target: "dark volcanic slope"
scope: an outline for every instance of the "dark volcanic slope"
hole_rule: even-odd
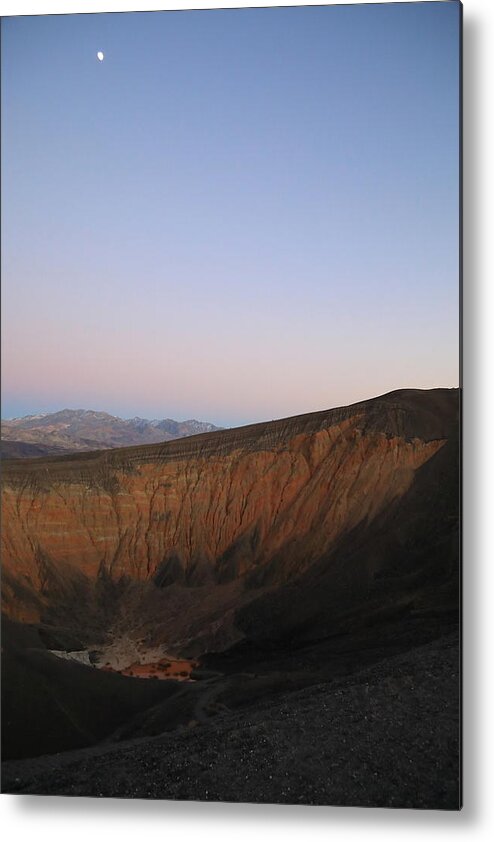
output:
[[[171,696],[179,689],[176,681],[136,681],[118,674],[95,669],[72,661],[62,660],[46,650],[37,629],[27,626],[19,626],[4,619],[2,626],[2,759],[26,757],[90,745],[105,737],[138,713]]]
[[[3,764],[2,783],[3,792],[115,797],[156,798],[438,809],[457,809],[461,806],[458,778],[458,652],[456,635],[384,661],[350,677],[272,699],[244,711],[224,712],[209,723],[186,731],[115,746],[106,746],[29,761]]]
[[[14,459],[33,458],[50,455],[62,455],[66,452],[64,448],[60,446],[32,443],[16,440],[8,440],[2,439],[0,446],[0,451],[2,459]]]

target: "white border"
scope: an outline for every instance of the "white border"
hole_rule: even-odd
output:
[[[203,842],[250,842],[259,840],[299,842],[301,836],[314,840],[343,839],[347,842],[391,842],[422,838],[441,842],[459,837],[477,840],[491,839],[494,828],[493,653],[489,644],[493,639],[494,559],[488,552],[491,536],[494,429],[490,419],[494,418],[492,365],[494,342],[494,270],[490,245],[494,238],[493,175],[492,152],[494,141],[492,108],[493,92],[488,82],[494,78],[494,3],[490,0],[464,0],[464,383],[465,387],[464,436],[464,810],[460,813],[448,813],[336,808],[318,808],[97,800],[2,795],[0,800],[1,822],[4,838],[11,839],[25,835],[32,842],[86,842],[90,837],[99,840],[108,835],[119,842],[135,842],[136,838],[175,840],[199,839]],[[153,3],[91,0],[85,2],[2,0],[1,15],[81,12],[289,5],[307,5],[293,2],[217,2],[204,0]],[[310,5],[334,5],[313,0]]]
[[[140,11],[194,9],[229,8],[280,6],[327,5],[343,5],[335,0],[311,0],[311,2],[298,2],[294,0],[256,0],[249,2],[242,0],[224,0],[224,2],[208,2],[208,0],[173,0],[169,2],[133,2],[133,0],[105,0],[79,0],[79,2],[70,2],[66,0],[39,0],[35,2],[31,0],[3,0],[1,8],[1,15],[76,13],[106,12],[115,11]],[[379,2],[410,2],[410,0],[379,0]],[[366,3],[375,3],[377,0],[360,0],[355,5]],[[466,0],[471,5],[480,5],[474,0]],[[437,0],[422,0],[422,2],[437,2]]]

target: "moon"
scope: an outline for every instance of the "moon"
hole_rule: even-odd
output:
[[[100,62],[102,62],[104,59],[104,54],[102,51],[98,51],[97,53],[97,57]]]

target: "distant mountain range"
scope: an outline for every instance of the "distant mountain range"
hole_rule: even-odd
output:
[[[177,421],[172,419],[150,420],[137,417],[130,419],[122,419],[104,412],[80,409],[76,410],[65,409],[54,413],[31,415],[1,422],[1,450],[3,458],[19,458],[96,450],[136,445],[157,443],[222,429],[210,423],[195,420]]]

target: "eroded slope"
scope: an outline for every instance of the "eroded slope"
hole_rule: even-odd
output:
[[[343,408],[156,445],[66,457],[7,462],[3,478],[3,605],[8,615],[19,620],[67,625],[79,613],[78,625],[121,628],[147,615],[156,635],[179,651],[221,648],[255,631],[255,617],[263,618],[262,601],[283,594],[278,610],[280,625],[291,624],[293,587],[312,595],[300,622],[306,625],[312,614],[322,614],[320,581],[326,594],[345,593],[345,611],[352,608],[352,586],[357,581],[360,606],[362,583],[390,564],[388,551],[382,565],[374,558],[370,575],[360,559],[352,562],[356,538],[361,543],[378,528],[381,544],[383,532],[407,536],[427,521],[426,550],[435,541],[427,502],[417,508],[417,481],[433,501],[441,493],[434,470],[424,475],[421,470],[445,448],[448,487],[456,485],[457,390],[414,391],[410,390]],[[456,517],[453,502],[441,519]],[[412,564],[408,545],[403,554],[403,565]]]

